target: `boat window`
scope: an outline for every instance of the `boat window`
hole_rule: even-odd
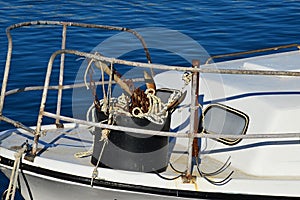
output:
[[[239,135],[246,134],[249,122],[249,117],[245,114],[240,111],[237,110],[227,106],[220,104],[212,104],[207,107],[204,112],[204,119],[203,123],[200,122],[203,128],[204,128],[204,132],[208,134],[218,134],[223,136],[224,134],[224,137],[217,139],[219,141],[226,144],[231,145],[237,144],[241,139],[226,138],[226,135]]]

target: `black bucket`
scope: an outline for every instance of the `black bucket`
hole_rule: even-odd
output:
[[[109,140],[105,147],[98,166],[103,167],[123,170],[143,172],[162,172],[166,170],[168,162],[169,138],[164,136],[155,136],[139,134],[128,132],[118,131],[112,130],[109,135]],[[158,131],[170,131],[171,114],[168,114],[163,124],[157,124],[149,121],[149,119],[132,117],[121,115],[116,116],[115,120],[115,124],[121,126],[139,129],[144,129]],[[91,159],[91,163],[96,166],[98,162],[98,159],[104,143],[100,141],[101,135],[101,129],[96,127],[95,132],[92,158]],[[99,122],[108,117],[103,114],[98,112],[97,115]]]

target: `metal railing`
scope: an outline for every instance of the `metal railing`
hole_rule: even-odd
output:
[[[50,58],[48,65],[47,74],[44,87],[40,110],[36,128],[36,133],[35,137],[39,137],[41,129],[41,124],[43,116],[45,116],[69,122],[72,122],[85,125],[99,127],[103,129],[116,130],[140,134],[153,135],[177,137],[182,137],[189,138],[187,172],[187,177],[190,177],[192,166],[192,146],[194,138],[222,138],[222,135],[197,133],[197,129],[195,125],[198,124],[198,118],[196,114],[198,106],[196,99],[196,94],[198,94],[198,81],[199,73],[214,73],[229,74],[252,75],[269,75],[276,76],[280,75],[293,76],[300,76],[300,72],[271,71],[259,70],[234,70],[228,69],[226,70],[206,68],[200,68],[196,67],[190,68],[178,66],[172,66],[135,62],[105,57],[100,55],[82,52],[74,50],[59,50],[54,52]],[[53,62],[58,54],[71,54],[99,61],[112,63],[110,65],[117,64],[127,65],[134,67],[151,68],[168,70],[187,71],[193,72],[193,77],[191,89],[192,91],[192,99],[190,107],[191,111],[190,122],[190,129],[188,134],[184,133],[176,133],[157,131],[124,127],[113,125],[101,124],[78,119],[74,119],[69,117],[57,115],[49,112],[45,112],[45,106]],[[300,137],[300,133],[286,133],[282,134],[266,134],[244,135],[226,135],[227,138],[252,139],[257,138],[281,138]],[[196,61],[193,65],[197,66]]]
[[[33,21],[29,22],[25,22],[16,24],[10,26],[6,29],[6,33],[8,41],[8,48],[5,68],[3,77],[1,93],[0,100],[0,115],[2,115],[3,108],[6,90],[7,84],[10,68],[11,60],[13,45],[11,30],[23,27],[30,26],[50,25],[57,26],[63,26],[62,34],[62,38],[61,49],[65,49],[66,45],[67,27],[73,26],[78,27],[98,29],[127,32],[133,34],[141,43],[144,49],[148,63],[151,63],[151,57],[148,49],[146,43],[143,38],[139,33],[134,30],[127,28],[114,26],[100,25],[94,24],[78,23],[70,22],[50,21]],[[62,87],[63,78],[64,62],[64,54],[62,54],[61,59],[60,71],[59,80],[59,86]],[[58,108],[61,104],[61,89],[59,89],[58,104]]]
[[[95,60],[100,61],[131,66],[134,67],[151,68],[165,70],[173,70],[186,72],[207,73],[233,74],[246,75],[254,75],[277,76],[295,76],[300,77],[300,72],[282,71],[251,70],[241,70],[223,69],[201,68],[191,68],[179,66],[173,66],[154,64],[150,64],[138,62],[128,61],[114,58],[110,58],[90,53],[82,52],[75,50],[58,50],[52,54],[48,63],[48,67],[47,71],[49,76],[52,69],[52,66],[56,57],[61,54],[70,54]],[[48,117],[58,118],[64,121],[73,122],[91,126],[93,126],[115,130],[122,130],[136,133],[145,134],[166,136],[179,137],[188,137],[187,133],[182,133],[178,132],[174,133],[166,132],[159,131],[139,130],[133,128],[110,125],[95,123],[77,119],[73,119],[65,116],[62,116],[44,111],[44,107],[46,100],[47,92],[49,88],[49,83],[50,77],[45,81],[43,96],[41,103],[40,116],[44,115]],[[281,138],[300,137],[300,133],[291,133],[275,134],[269,133],[271,134],[264,134],[242,135],[226,135],[226,137],[230,138],[239,139],[237,138],[246,139],[269,138]],[[197,133],[196,132],[195,137],[204,138],[219,138],[223,136],[218,135]],[[37,124],[37,128],[42,126]]]
[[[276,51],[280,49],[284,49],[296,47],[299,49],[300,49],[300,45],[298,44],[290,44],[286,45],[283,45],[274,47],[259,49],[248,51],[239,52],[226,54],[212,56],[206,60],[205,64],[209,64],[212,60],[217,59],[229,57],[233,57],[247,55],[261,53],[263,52]]]

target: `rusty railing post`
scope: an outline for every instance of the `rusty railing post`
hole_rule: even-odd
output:
[[[2,115],[4,103],[5,98],[6,94],[7,85],[9,72],[10,70],[11,60],[13,44],[12,43],[12,37],[10,33],[10,29],[8,28],[7,27],[6,32],[8,40],[8,48],[6,62],[3,78],[1,91],[0,102],[0,116]]]
[[[60,115],[61,111],[62,89],[63,86],[64,70],[65,55],[63,52],[61,55],[60,66],[59,83],[58,93],[57,104],[57,109],[56,114],[59,115]],[[61,49],[65,50],[66,46],[66,41],[67,25],[65,24],[63,25],[62,36],[62,42]],[[56,119],[55,123],[58,129],[63,127],[63,124],[61,124],[59,119]]]
[[[198,111],[199,107],[198,102],[199,82],[199,72],[195,70],[192,74],[191,91],[191,96],[190,115],[190,129],[189,134],[188,153],[187,173],[186,177],[189,183],[192,177],[192,168],[193,168],[192,164],[193,148],[193,144],[194,138],[197,133],[198,129]],[[200,67],[200,61],[198,60],[193,60],[192,63],[192,67],[196,69]]]

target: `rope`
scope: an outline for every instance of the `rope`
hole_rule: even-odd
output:
[[[184,72],[182,79],[184,81],[185,85],[187,85],[191,82],[192,78],[192,73],[188,72]]]
[[[89,72],[91,65],[92,64],[94,60],[92,58],[89,62],[87,67],[85,71],[84,78],[84,82],[87,89],[89,89],[89,87],[87,83],[86,76],[87,78],[87,73]]]
[[[107,110],[107,100],[108,102],[107,96],[105,91],[105,87],[104,80],[105,82],[104,72],[102,64],[104,63],[100,62],[101,72],[102,89],[104,103],[103,101],[103,103],[101,107],[101,111],[106,112]]]
[[[129,112],[127,107],[129,99],[123,94],[116,99],[115,100],[114,107],[112,108],[114,112],[114,114],[124,114],[131,117],[131,116],[139,118],[145,118],[149,120],[151,122],[157,124],[163,124],[168,116],[168,113],[169,105],[173,103],[178,100],[179,96],[180,98],[182,94],[182,92],[178,91],[174,91],[170,96],[167,103],[163,103],[160,98],[155,95],[155,91],[152,89],[148,89],[145,91],[146,97],[144,98],[147,98],[149,103],[148,108],[146,113],[144,112],[142,107],[138,106],[133,108],[131,112]]]
[[[103,145],[100,153],[98,159],[97,163],[92,173],[92,175],[90,184],[93,188],[93,183],[94,179],[98,177],[98,166],[102,157],[105,147],[106,146],[108,142],[108,138],[110,131],[109,129],[102,129],[102,133],[100,141],[103,141]],[[110,113],[108,120],[108,124],[112,124],[112,118],[111,114]],[[104,100],[101,100],[100,103],[101,106],[103,106],[104,102]],[[95,121],[96,121],[96,118],[91,119]],[[101,121],[100,123],[102,123],[107,120],[103,120],[105,121]],[[93,107],[93,106],[94,105],[90,106]],[[110,111],[108,112],[111,113]],[[95,113],[94,111],[93,113]],[[92,116],[94,116],[93,114]],[[85,155],[84,153],[83,155]],[[110,108],[111,110],[111,107]],[[91,153],[92,155],[92,152]]]
[[[144,113],[141,107],[136,107],[131,111],[132,116],[140,118],[145,118],[152,122],[153,123],[158,124],[162,124],[164,123],[164,119],[167,118],[168,113],[166,111],[168,106],[161,102],[161,99],[154,94],[156,92],[152,89],[147,89],[145,92],[149,101],[149,105],[147,113]]]
[[[87,67],[85,71],[84,78],[84,82],[87,89],[89,89],[86,78],[89,71],[90,81],[90,86],[92,89],[92,93],[94,97],[95,102],[98,101],[97,95],[96,93],[96,89],[95,82],[93,79],[93,75],[94,71],[93,68],[91,68],[93,62],[95,62],[94,58],[93,60],[92,58],[89,62]],[[106,113],[107,112],[108,104],[108,96],[105,91],[105,78],[104,74],[103,63],[102,62],[98,62],[100,63],[101,73],[102,88],[103,96],[103,100],[104,102],[101,108],[101,112],[102,111]],[[111,77],[109,83],[111,88],[112,82]],[[96,52],[95,55],[100,55],[100,54]]]
[[[15,156],[15,160],[14,164],[10,178],[9,186],[7,190],[6,191],[6,196],[5,200],[14,200],[15,193],[17,185],[18,175],[18,173],[22,156],[25,151],[27,150],[27,146],[25,145],[13,156]]]
[[[113,62],[111,62],[110,65],[110,72],[111,72],[109,76],[109,80],[107,92],[107,98],[110,99],[112,98],[112,80],[114,75],[113,72],[114,68],[113,70]],[[101,69],[103,72],[102,68],[102,64],[101,67]],[[110,103],[109,101],[108,103]]]
[[[183,77],[182,75],[182,80],[183,80],[185,85],[183,86],[181,90],[181,94],[182,94],[182,92],[189,83],[191,82],[192,78],[192,73],[190,72],[184,72]],[[205,122],[204,121],[204,112],[203,105],[199,104],[198,105],[198,106],[201,110],[201,116],[202,122]],[[205,127],[204,128],[204,123],[203,123],[202,124],[202,131],[199,133],[204,133]],[[181,110],[187,107],[185,106],[184,106],[180,108],[179,111],[179,112],[183,111]],[[177,93],[178,96],[180,93]],[[172,93],[171,97],[173,95]]]
[[[95,121],[94,113],[96,109],[94,103],[92,103],[90,107],[89,106],[88,110],[86,114],[86,118],[88,122],[89,121],[89,117],[91,114],[92,118],[92,121],[96,122]]]
[[[108,142],[108,136],[110,132],[110,130],[106,129],[104,129],[103,128],[101,137],[100,141],[103,141],[103,145],[100,153],[98,159],[97,163],[92,173],[92,176],[90,185],[93,186],[93,183],[94,179],[98,177],[98,166],[100,163],[100,161],[102,157],[104,150],[104,149]]]
[[[74,157],[78,158],[82,158],[87,157],[92,155],[93,151],[91,150],[88,151],[80,152],[75,153],[74,156]]]

